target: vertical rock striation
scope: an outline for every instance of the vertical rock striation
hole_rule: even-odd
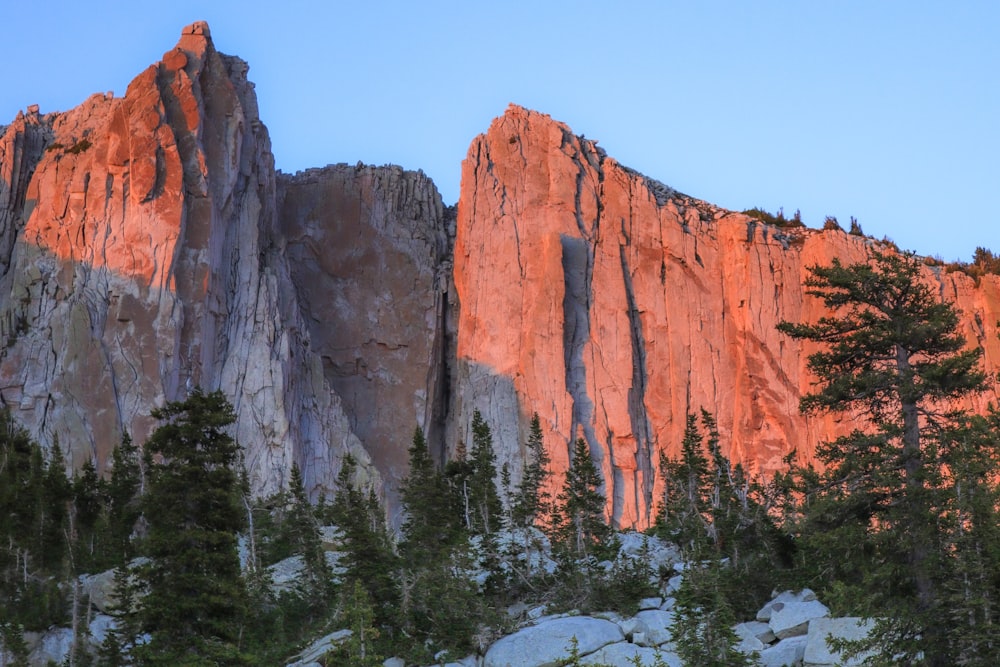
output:
[[[775,471],[793,448],[809,460],[818,442],[852,429],[851,419],[798,415],[798,400],[811,384],[804,362],[810,350],[778,333],[775,327],[781,320],[813,320],[821,315],[822,303],[804,294],[802,282],[810,265],[863,260],[874,241],[836,231],[783,231],[686,196],[621,166],[596,145],[542,114],[513,106],[471,145],[463,170],[455,248],[455,284],[460,305],[453,410],[456,438],[462,438],[472,410],[479,409],[493,426],[501,458],[518,469],[530,414],[538,411],[556,472],[565,471],[573,439],[584,436],[604,475],[610,515],[618,525],[644,527],[651,521],[659,491],[655,471],[661,454],[678,455],[686,414],[704,408],[716,414],[727,454],[761,472]],[[996,324],[1000,316],[1000,280],[987,276],[978,287],[966,275],[928,268],[926,276],[962,309],[970,344],[983,346],[988,369],[1000,363]]]

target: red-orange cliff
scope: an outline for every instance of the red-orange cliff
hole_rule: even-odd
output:
[[[43,114],[31,106],[0,133],[0,400],[47,447],[59,442],[76,465],[89,458],[102,465],[125,429],[141,442],[152,429],[151,410],[196,385],[226,391],[237,411],[236,431],[257,493],[281,489],[296,462],[314,493],[332,488],[345,455],[359,459],[363,473],[392,491],[406,474],[406,452],[414,426],[422,426],[440,458],[469,441],[470,415],[478,408],[492,428],[499,463],[508,463],[517,481],[532,412],[541,418],[558,485],[573,441],[584,436],[603,473],[611,515],[620,526],[647,525],[660,491],[655,471],[661,453],[677,454],[687,412],[704,408],[716,414],[726,452],[761,472],[774,471],[793,447],[807,460],[819,442],[852,427],[850,418],[799,416],[798,400],[810,387],[803,346],[776,331],[777,322],[817,319],[823,306],[801,287],[810,265],[864,260],[873,240],[836,231],[779,229],[682,194],[619,164],[596,145],[543,114],[512,106],[473,142],[464,164],[458,210],[445,207],[428,177],[398,168],[334,165],[289,176],[276,171],[245,62],[217,52],[206,24],[185,27],[178,45],[134,80],[123,97],[96,94],[71,112]],[[987,369],[1000,369],[1000,277],[973,278],[928,266],[924,277],[959,308],[968,344],[982,347]],[[997,398],[996,389],[974,400],[978,410]]]
[[[723,444],[730,456],[761,472],[775,471],[793,447],[808,461],[817,443],[852,428],[852,423],[829,416],[803,417],[798,412],[799,397],[812,386],[804,363],[809,350],[776,330],[779,321],[813,321],[824,314],[819,300],[803,293],[808,266],[829,264],[835,256],[846,262],[863,261],[873,241],[839,231],[783,230],[688,197],[620,165],[599,147],[543,114],[512,106],[472,143],[463,167],[455,247],[455,281],[460,309],[457,327],[456,424],[463,429],[473,409],[479,409],[492,424],[503,425],[518,413],[520,433],[502,429],[500,451],[511,453],[516,437],[523,443],[530,412],[539,413],[556,470],[565,470],[571,441],[584,436],[602,470],[613,518],[621,525],[647,525],[659,494],[655,472],[660,454],[678,455],[686,414],[706,408],[717,417]],[[962,311],[963,331],[971,345],[984,347],[986,368],[1000,368],[1000,277],[988,276],[977,286],[969,276],[928,267],[925,277]],[[996,398],[995,391],[976,403]]]

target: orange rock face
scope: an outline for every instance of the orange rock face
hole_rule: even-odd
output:
[[[513,106],[474,142],[464,163],[455,248],[455,281],[459,303],[454,421],[460,438],[473,410],[479,409],[493,426],[501,457],[517,468],[531,412],[539,413],[556,473],[566,470],[572,440],[584,436],[604,475],[610,515],[619,526],[648,526],[660,491],[655,472],[660,455],[677,456],[687,412],[713,411],[730,456],[763,473],[774,471],[793,448],[809,461],[817,443],[849,430],[853,424],[827,416],[805,418],[798,413],[799,397],[810,389],[805,348],[776,331],[778,321],[813,321],[823,313],[820,301],[803,293],[808,266],[828,264],[833,257],[860,262],[873,241],[836,231],[785,232],[681,194],[623,167],[596,146],[547,116]],[[926,276],[962,309],[967,340],[984,348],[987,368],[996,369],[1000,361],[996,324],[1000,314],[1000,280],[989,276],[977,288],[965,274],[942,274],[929,268]]]
[[[584,436],[604,475],[609,515],[620,527],[649,525],[661,490],[656,471],[660,454],[677,455],[687,412],[704,408],[715,414],[728,455],[763,473],[777,470],[792,448],[809,461],[818,443],[854,428],[851,417],[800,417],[798,399],[810,389],[805,347],[777,332],[778,321],[813,321],[823,314],[822,304],[802,291],[809,265],[863,260],[874,241],[837,231],[781,230],[697,200],[629,170],[548,116],[513,106],[473,143],[465,161],[456,219],[425,175],[396,167],[334,166],[293,175],[277,174],[244,61],[216,52],[206,24],[185,27],[178,45],[134,80],[123,97],[96,94],[71,112],[42,114],[33,106],[0,131],[0,401],[46,447],[59,442],[75,465],[92,458],[100,469],[124,429],[141,443],[153,428],[150,411],[195,386],[224,390],[237,411],[236,429],[254,489],[263,495],[282,489],[295,462],[313,493],[331,492],[345,455],[353,455],[368,481],[385,483],[389,500],[404,474],[413,427],[422,426],[439,458],[469,442],[472,412],[478,408],[492,428],[498,457],[518,482],[531,413],[539,413],[559,488],[573,440]],[[1000,277],[972,278],[928,267],[924,277],[961,310],[967,341],[983,348],[986,369],[1000,369]],[[975,399],[976,410],[997,398],[996,390]]]
[[[190,387],[223,388],[237,410],[236,437],[243,444],[252,485],[261,494],[281,489],[296,461],[310,489],[333,488],[342,456],[351,452],[367,473],[375,473],[335,394],[324,381],[321,360],[308,352],[308,340],[276,226],[275,174],[267,131],[260,122],[246,63],[215,50],[206,24],[185,27],[178,45],[130,83],[124,98],[96,94],[71,112],[39,115],[36,107],[18,118],[0,137],[0,245],[2,249],[0,395],[19,421],[47,447],[60,442],[74,465],[93,459],[100,469],[125,429],[140,443],[154,426],[149,412],[166,401],[183,398]]]

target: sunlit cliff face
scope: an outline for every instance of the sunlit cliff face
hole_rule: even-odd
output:
[[[245,62],[217,53],[204,23],[186,27],[178,46],[133,81],[122,98],[97,94],[69,113],[21,115],[0,136],[0,331],[6,343],[0,358],[0,398],[46,447],[58,441],[75,465],[93,457],[100,465],[126,429],[140,443],[153,427],[149,411],[195,386],[223,389],[237,408],[236,430],[256,492],[281,489],[296,462],[314,494],[333,487],[344,455],[353,454],[367,480],[394,486],[406,475],[406,451],[415,426],[422,426],[440,457],[471,441],[471,414],[478,408],[492,428],[499,466],[506,463],[518,482],[531,413],[539,413],[554,471],[552,491],[560,487],[573,440],[584,436],[604,476],[609,515],[621,526],[646,527],[656,510],[658,458],[678,454],[686,415],[706,408],[717,417],[724,450],[760,473],[778,470],[790,450],[810,461],[817,444],[864,424],[850,416],[800,416],[797,401],[813,385],[804,361],[811,349],[778,333],[778,321],[814,321],[826,313],[801,287],[811,265],[864,260],[872,240],[838,231],[783,231],[702,202],[629,170],[549,116],[512,106],[473,142],[465,162],[456,220],[425,176],[396,167],[332,166],[292,176],[276,173]],[[927,267],[925,278],[961,310],[966,340],[983,348],[986,369],[1000,369],[1000,278],[986,275],[978,285],[968,276]],[[978,410],[997,397],[995,391],[973,399]]]

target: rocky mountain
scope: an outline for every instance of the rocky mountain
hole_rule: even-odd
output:
[[[237,411],[236,431],[256,493],[281,489],[296,461],[314,494],[332,488],[344,456],[353,455],[365,477],[383,482],[390,497],[406,471],[407,448],[415,425],[423,427],[439,457],[470,440],[469,421],[478,408],[492,428],[500,463],[509,463],[516,482],[531,413],[538,412],[556,472],[566,469],[572,441],[584,436],[604,475],[611,516],[622,526],[645,526],[654,510],[658,455],[677,453],[687,411],[712,410],[729,455],[767,473],[793,448],[809,458],[817,442],[852,428],[851,420],[799,416],[798,399],[810,386],[803,346],[776,331],[779,320],[814,320],[823,306],[801,287],[810,265],[863,260],[869,247],[882,242],[836,230],[781,229],[699,201],[622,166],[596,145],[543,114],[512,106],[473,142],[465,162],[458,208],[446,208],[430,178],[395,167],[335,165],[291,175],[277,172],[245,61],[216,51],[206,23],[186,27],[176,47],[132,81],[123,97],[96,94],[72,111],[43,114],[33,105],[0,133],[0,399],[46,447],[60,443],[74,465],[93,458],[102,467],[125,429],[141,442],[153,428],[150,410],[196,386],[226,391]],[[929,265],[924,276],[961,309],[966,338],[983,349],[987,369],[1000,369],[1000,277],[979,279]],[[998,398],[995,387],[976,407]]]

